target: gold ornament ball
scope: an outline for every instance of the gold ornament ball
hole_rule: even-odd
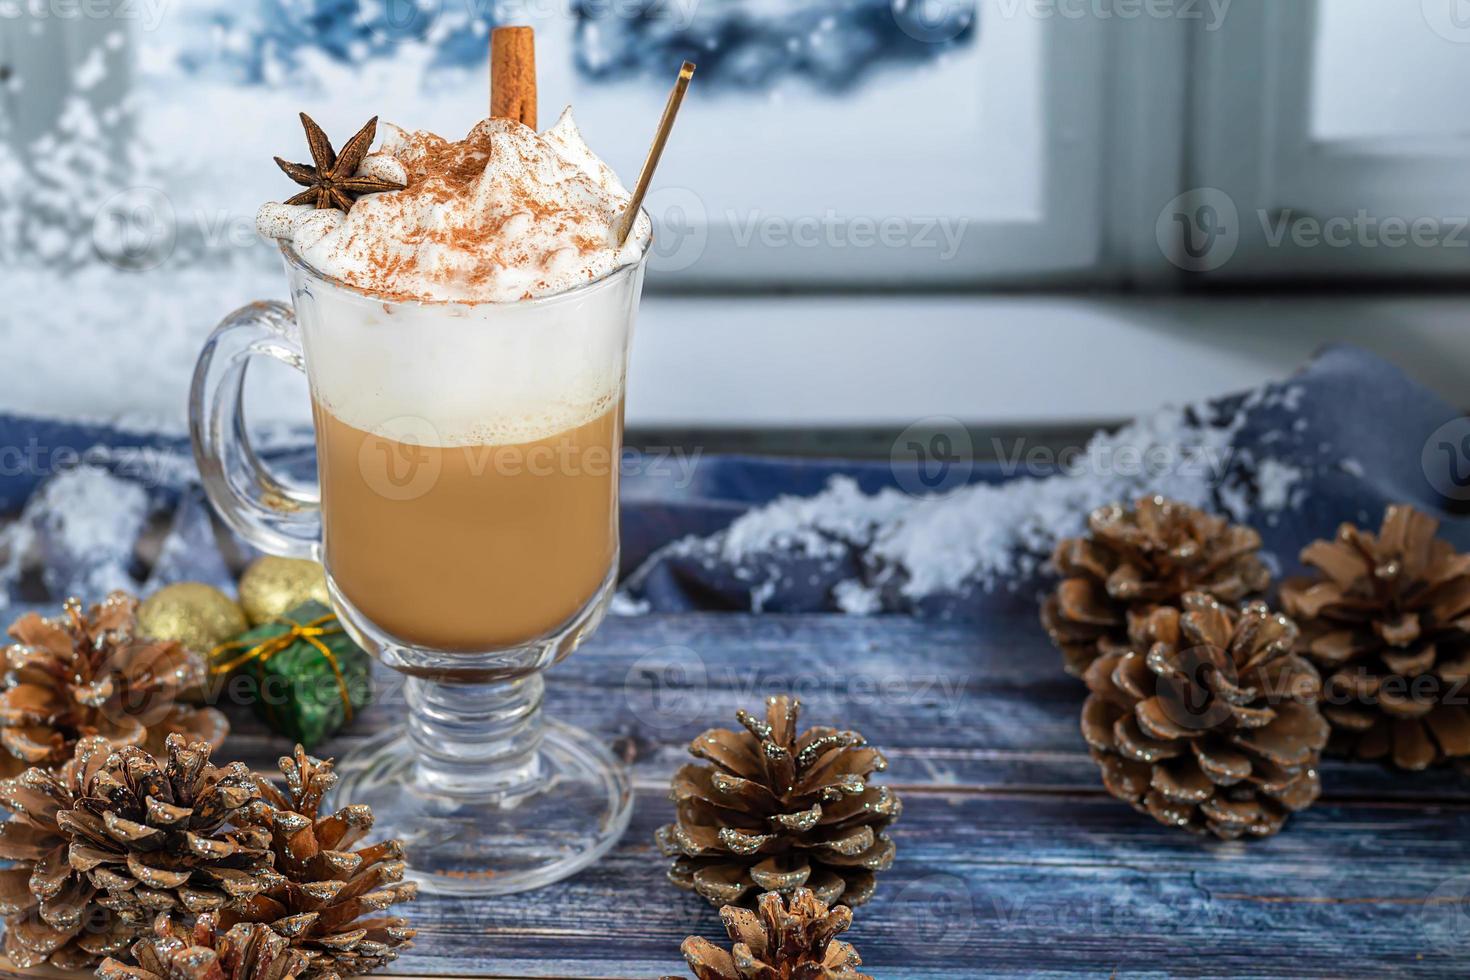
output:
[[[206,655],[217,645],[238,635],[248,628],[245,613],[238,604],[221,591],[209,585],[195,582],[184,582],[166,586],[142,602],[137,612],[138,632],[144,636],[156,639],[178,641],[191,651]]]
[[[319,563],[309,560],[265,556],[251,563],[244,572],[239,583],[240,602],[251,625],[256,626],[276,619],[309,599],[330,605],[324,570]]]

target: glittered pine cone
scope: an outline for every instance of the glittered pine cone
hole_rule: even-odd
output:
[[[143,929],[161,912],[203,914],[249,898],[264,887],[264,876],[270,870],[269,835],[257,828],[240,825],[244,807],[257,796],[250,770],[240,762],[220,769],[210,763],[208,743],[187,744],[178,733],[167,738],[162,761],[136,747],[126,746],[111,752],[74,807],[58,812],[58,825],[71,836],[70,863],[102,893],[97,901]]]
[[[867,975],[857,971],[861,958],[850,944],[835,938],[850,926],[853,914],[846,905],[830,909],[808,889],[796,889],[787,905],[779,893],[769,892],[761,896],[756,911],[728,906],[721,908],[720,915],[733,946],[729,952],[699,937],[689,937],[682,945],[681,951],[697,980],[873,980]]]
[[[1406,505],[1389,506],[1378,534],[1344,523],[1333,541],[1318,540],[1302,551],[1301,560],[1321,573],[1314,578],[1295,578],[1282,584],[1281,604],[1303,627],[1298,649],[1317,664],[1326,676],[1322,711],[1334,729],[1328,750],[1369,759],[1384,759],[1403,769],[1418,770],[1449,760],[1470,761],[1470,569],[1470,557],[1436,536],[1438,521]]]
[[[1101,655],[1089,668],[1084,678],[1091,692],[1083,708],[1080,727],[1109,791],[1164,824],[1228,839],[1275,834],[1291,814],[1312,804],[1321,793],[1317,764],[1330,732],[1316,705],[1322,681],[1312,665],[1291,651],[1298,632],[1290,620],[1256,601],[1237,613],[1203,593],[1188,593],[1182,611],[1162,606],[1136,625],[1132,649]]]
[[[106,959],[95,973],[100,980],[295,980],[303,975],[306,965],[305,958],[291,948],[289,941],[266,927],[252,924],[239,924],[225,932],[220,932],[215,914],[207,913],[198,917],[192,928],[186,928],[167,915],[158,916],[153,932],[133,944],[125,959]]]
[[[103,956],[123,950],[138,930],[98,902],[97,888],[69,863],[70,840],[58,824],[58,813],[75,805],[112,751],[108,742],[97,735],[80,739],[74,757],[56,771],[33,768],[19,776],[0,782],[0,805],[13,815],[0,826],[0,857],[13,863],[0,873],[0,913],[5,916],[5,954],[16,967],[32,968],[47,964],[62,969],[81,969],[95,965]]]
[[[657,840],[664,853],[677,858],[668,875],[678,887],[694,890],[715,905],[749,904],[762,891],[789,893],[805,886],[822,902],[858,905],[870,898],[876,884],[875,873],[891,866],[895,847],[883,830],[901,814],[899,798],[886,787],[868,783],[869,774],[886,770],[886,758],[855,732],[816,726],[797,736],[800,702],[793,697],[769,697],[764,722],[741,710],[736,715],[746,731],[710,730],[695,739],[688,750],[711,765],[685,764],[672,778],[671,797],[677,805],[677,821],[658,830]]]
[[[305,960],[302,980],[348,977],[376,971],[410,947],[416,932],[403,917],[380,914],[392,906],[416,898],[417,885],[403,881],[405,866],[401,841],[393,840],[357,847],[374,825],[371,808],[357,803],[330,814],[320,813],[321,801],[337,780],[332,763],[311,757],[298,745],[293,756],[279,760],[286,787],[284,794],[266,778],[256,777],[260,799],[251,805],[249,820],[267,832],[275,866],[262,891],[228,908],[220,920],[227,925],[242,922],[264,924],[287,939]]]
[[[1145,615],[1155,605],[1178,605],[1185,592],[1200,592],[1232,604],[1261,593],[1270,583],[1270,573],[1257,554],[1262,542],[1256,532],[1188,505],[1156,496],[1140,499],[1132,509],[1116,504],[1098,508],[1088,516],[1089,535],[1058,541],[1052,560],[1063,580],[1042,605],[1042,623],[1054,643],[1062,650],[1068,672],[1080,676],[1100,653],[1127,647],[1131,616]]]
[[[135,636],[137,600],[117,591],[86,612],[78,599],[67,600],[61,616],[47,619],[31,612],[13,623],[8,632],[15,642],[6,647],[5,691],[0,696],[0,773],[14,775],[30,766],[57,768],[70,758],[77,740],[87,735],[101,735],[117,746],[141,746],[161,756],[166,736],[176,732],[218,748],[229,729],[223,714],[211,707],[198,707],[178,702],[181,695],[204,687],[208,671],[201,659],[176,642],[142,639]]]

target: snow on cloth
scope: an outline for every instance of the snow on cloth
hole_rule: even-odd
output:
[[[1374,356],[1352,348],[1333,348],[1283,384],[1180,409],[1166,409],[1113,433],[1096,435],[1082,453],[1059,460],[1049,476],[1023,473],[1025,459],[976,466],[970,484],[938,497],[906,494],[912,472],[887,463],[627,454],[622,465],[623,586],[613,614],[679,610],[897,612],[945,616],[980,616],[1002,604],[1034,603],[1055,539],[1077,533],[1095,506],[1157,492],[1249,522],[1261,530],[1268,559],[1281,571],[1295,572],[1300,547],[1348,520],[1376,526],[1386,503],[1403,500],[1442,514],[1445,501],[1430,487],[1421,458],[1429,436],[1458,414]],[[0,415],[0,554],[0,613],[35,606],[50,608],[70,594],[94,601],[113,586],[145,594],[170,581],[201,580],[227,588],[254,551],[219,526],[204,501],[187,442],[172,430]],[[264,441],[271,466],[297,479],[309,478],[313,460],[307,432],[275,426]],[[1470,547],[1470,522],[1448,519],[1442,532],[1462,547]]]
[[[1000,604],[1034,601],[1056,540],[1082,532],[1089,511],[1106,504],[1158,493],[1254,525],[1262,534],[1266,559],[1278,573],[1299,571],[1298,552],[1312,539],[1331,536],[1343,520],[1376,526],[1387,503],[1404,500],[1440,514],[1448,502],[1430,484],[1420,457],[1431,434],[1458,414],[1388,364],[1358,349],[1331,347],[1285,383],[1181,408],[1167,408],[1112,433],[1099,433],[1074,457],[1059,459],[1048,475],[1018,474],[1016,461],[979,467],[979,481],[935,497],[905,494],[896,476],[881,488],[862,487],[853,475],[834,475],[819,493],[777,499],[743,514],[718,533],[674,541],[654,554],[624,586],[631,604],[654,611],[710,607],[772,612],[843,611],[858,614],[905,612],[957,617],[980,615]],[[1470,547],[1470,521],[1447,521],[1444,533],[1463,547]]]

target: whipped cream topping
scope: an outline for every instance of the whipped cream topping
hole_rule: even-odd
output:
[[[651,237],[650,222],[641,214],[621,248],[612,238],[612,225],[631,197],[614,172],[586,146],[568,107],[554,126],[540,134],[516,121],[494,117],[478,123],[462,141],[449,141],[428,132],[409,132],[385,123],[379,149],[366,157],[357,172],[405,184],[405,189],[362,196],[348,213],[275,203],[263,204],[257,215],[257,229],[266,237],[290,241],[297,254],[313,268],[374,295],[396,300],[465,302],[509,302],[555,294],[596,279],[639,260]]]

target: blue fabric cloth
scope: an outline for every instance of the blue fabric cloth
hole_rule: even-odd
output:
[[[1391,365],[1358,349],[1337,346],[1324,351],[1288,382],[1186,409],[1187,421],[1205,431],[1234,416],[1229,459],[1209,487],[1211,506],[1256,525],[1282,573],[1298,572],[1297,554],[1310,540],[1331,535],[1343,520],[1376,525],[1386,504],[1404,500],[1447,518],[1442,533],[1461,547],[1470,548],[1470,521],[1457,516],[1465,505],[1436,491],[1436,485],[1457,493],[1455,465],[1470,469],[1470,439],[1461,448],[1457,429],[1424,452],[1432,434],[1461,415]],[[837,609],[844,584],[870,590],[874,611],[969,617],[1009,603],[1033,602],[1045,570],[1036,561],[1021,563],[1007,589],[978,581],[917,598],[904,594],[903,575],[872,556],[869,542],[829,532],[820,558],[800,548],[778,546],[726,560],[731,522],[784,497],[811,497],[841,477],[862,494],[893,493],[913,484],[912,464],[710,455],[683,469],[659,458],[629,454],[623,465],[623,569],[629,595],[654,610],[816,611]],[[0,601],[12,607],[54,604],[66,589],[123,586],[143,593],[173,580],[203,580],[226,586],[254,552],[215,524],[208,513],[185,438],[98,425],[0,414],[0,513],[8,514],[9,574],[0,581]],[[66,526],[98,515],[65,511],[65,507],[96,507],[95,498],[61,493],[80,468],[101,480],[119,539],[67,533]],[[1266,509],[1265,459],[1297,469],[1290,506]],[[308,433],[265,454],[273,465],[300,475],[314,465]],[[979,464],[968,481],[999,484],[1015,477],[1000,464]],[[24,549],[31,567],[15,556]]]
[[[1470,480],[1460,480],[1455,466],[1470,471],[1470,421],[1387,362],[1358,348],[1328,347],[1287,381],[1178,410],[1183,427],[1201,433],[1227,425],[1231,434],[1218,472],[1205,481],[1203,506],[1259,528],[1264,552],[1281,577],[1304,572],[1298,553],[1311,541],[1332,536],[1343,521],[1376,528],[1388,503],[1408,502],[1443,518],[1441,534],[1461,548],[1470,548],[1470,520],[1464,519]],[[873,611],[975,619],[1002,607],[1033,603],[1048,579],[1044,559],[1021,563],[1002,587],[993,580],[965,582],[952,590],[905,596],[903,569],[872,559],[872,546],[823,531],[830,538],[821,558],[789,546],[732,556],[727,534],[662,545],[633,575],[627,590],[655,610],[710,609],[809,612],[837,610],[844,583],[869,592]],[[665,500],[653,510],[625,509],[625,523],[638,545],[656,544],[695,514],[702,534],[720,521],[770,502],[775,494],[812,495],[836,475],[850,475],[865,494],[913,485],[903,467],[886,464],[775,461],[728,458],[707,463],[687,500]],[[1271,499],[1271,480],[1285,469],[1298,474],[1285,505]],[[977,465],[971,481],[997,483],[1010,479],[998,464]]]

